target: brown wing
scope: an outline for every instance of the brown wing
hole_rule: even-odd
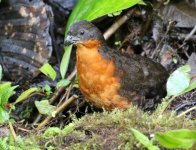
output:
[[[116,75],[121,75],[121,93],[128,98],[134,93],[136,93],[142,96],[146,96],[148,99],[157,95],[161,95],[162,96],[165,92],[165,87],[166,81],[168,77],[168,74],[164,67],[148,58],[137,55],[133,55],[131,56],[124,54],[120,54],[116,52],[113,51],[113,52],[109,54],[115,63],[116,65]]]

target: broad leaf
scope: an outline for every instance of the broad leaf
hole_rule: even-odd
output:
[[[196,88],[196,81],[195,81],[189,85],[184,91],[181,91],[183,92],[179,94],[183,94],[192,90]]]
[[[27,99],[29,95],[39,90],[37,89],[39,88],[33,87],[23,92],[16,100],[14,104],[18,103],[26,99],[26,97]]]
[[[179,68],[171,74],[167,82],[167,96],[174,96],[180,94],[182,92],[189,86],[191,77],[190,76],[188,73],[190,70],[191,69],[189,65],[184,65],[186,66],[183,66]]]
[[[53,80],[55,80],[56,76],[56,73],[52,66],[49,64],[47,63],[43,65],[39,70],[44,74]]]
[[[68,30],[71,24],[79,20],[86,20],[91,21],[102,16],[126,9],[140,2],[142,0],[120,0],[122,1],[116,0],[109,0],[111,1],[103,0],[79,0],[70,17],[68,21],[67,27],[66,29]]]
[[[196,141],[196,130],[193,131],[188,129],[181,129],[179,130],[174,130],[168,131],[163,134],[168,135],[169,135],[174,137],[186,139],[191,139]]]
[[[42,114],[50,116],[54,116],[52,115],[56,108],[55,106],[51,105],[50,105],[48,100],[44,100],[40,101],[35,101],[35,104],[39,112]]]
[[[190,139],[181,138],[176,135],[172,135],[165,133],[156,133],[155,135],[156,141],[157,139],[159,143],[163,146],[167,148],[180,148],[187,149],[192,147],[194,143],[194,140]]]

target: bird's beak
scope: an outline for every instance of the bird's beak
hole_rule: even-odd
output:
[[[79,40],[79,38],[77,37],[73,37],[75,36],[68,35],[65,40],[64,43],[65,47],[66,46],[77,43]]]

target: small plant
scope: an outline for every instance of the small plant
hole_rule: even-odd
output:
[[[149,138],[139,131],[135,129],[131,128],[133,129],[131,129],[134,134],[134,135],[138,141],[144,145],[148,150],[160,150],[159,147],[155,146],[153,143],[153,139],[149,140]]]
[[[6,111],[6,106],[8,103],[9,98],[15,93],[14,89],[15,89],[19,86],[11,86],[11,82],[6,82],[8,83],[4,83],[0,84],[0,123],[2,123],[8,120],[9,120],[9,114],[7,110]]]
[[[164,112],[166,109],[176,97],[192,90],[196,88],[196,80],[192,82],[191,81],[191,77],[189,73],[191,69],[192,68],[188,65],[184,65],[173,72],[168,79],[167,84],[167,95],[164,99],[166,102],[165,106],[162,106],[165,108],[162,108],[162,112]]]
[[[28,98],[31,94],[39,91],[39,89],[35,87],[31,88],[30,88],[22,93],[16,100],[14,103],[10,104],[9,105],[9,100],[12,95],[16,93],[15,92],[14,90],[18,87],[18,85],[14,86],[11,85],[11,82],[8,82],[0,84],[0,123],[2,123],[9,120],[10,116],[9,118],[9,111],[10,113],[12,109],[15,109],[15,105],[20,102]]]
[[[166,148],[177,148],[186,149],[191,148],[196,141],[196,131],[192,131],[187,129],[173,130],[162,133],[160,132],[155,133],[155,135],[150,141],[149,138],[139,131],[135,129],[132,129],[133,132],[137,140],[145,147],[149,150],[159,150],[160,148],[154,145],[153,146],[153,142],[157,141],[160,145]]]

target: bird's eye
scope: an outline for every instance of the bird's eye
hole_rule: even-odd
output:
[[[85,33],[84,30],[81,30],[80,33],[80,35],[83,35]]]

